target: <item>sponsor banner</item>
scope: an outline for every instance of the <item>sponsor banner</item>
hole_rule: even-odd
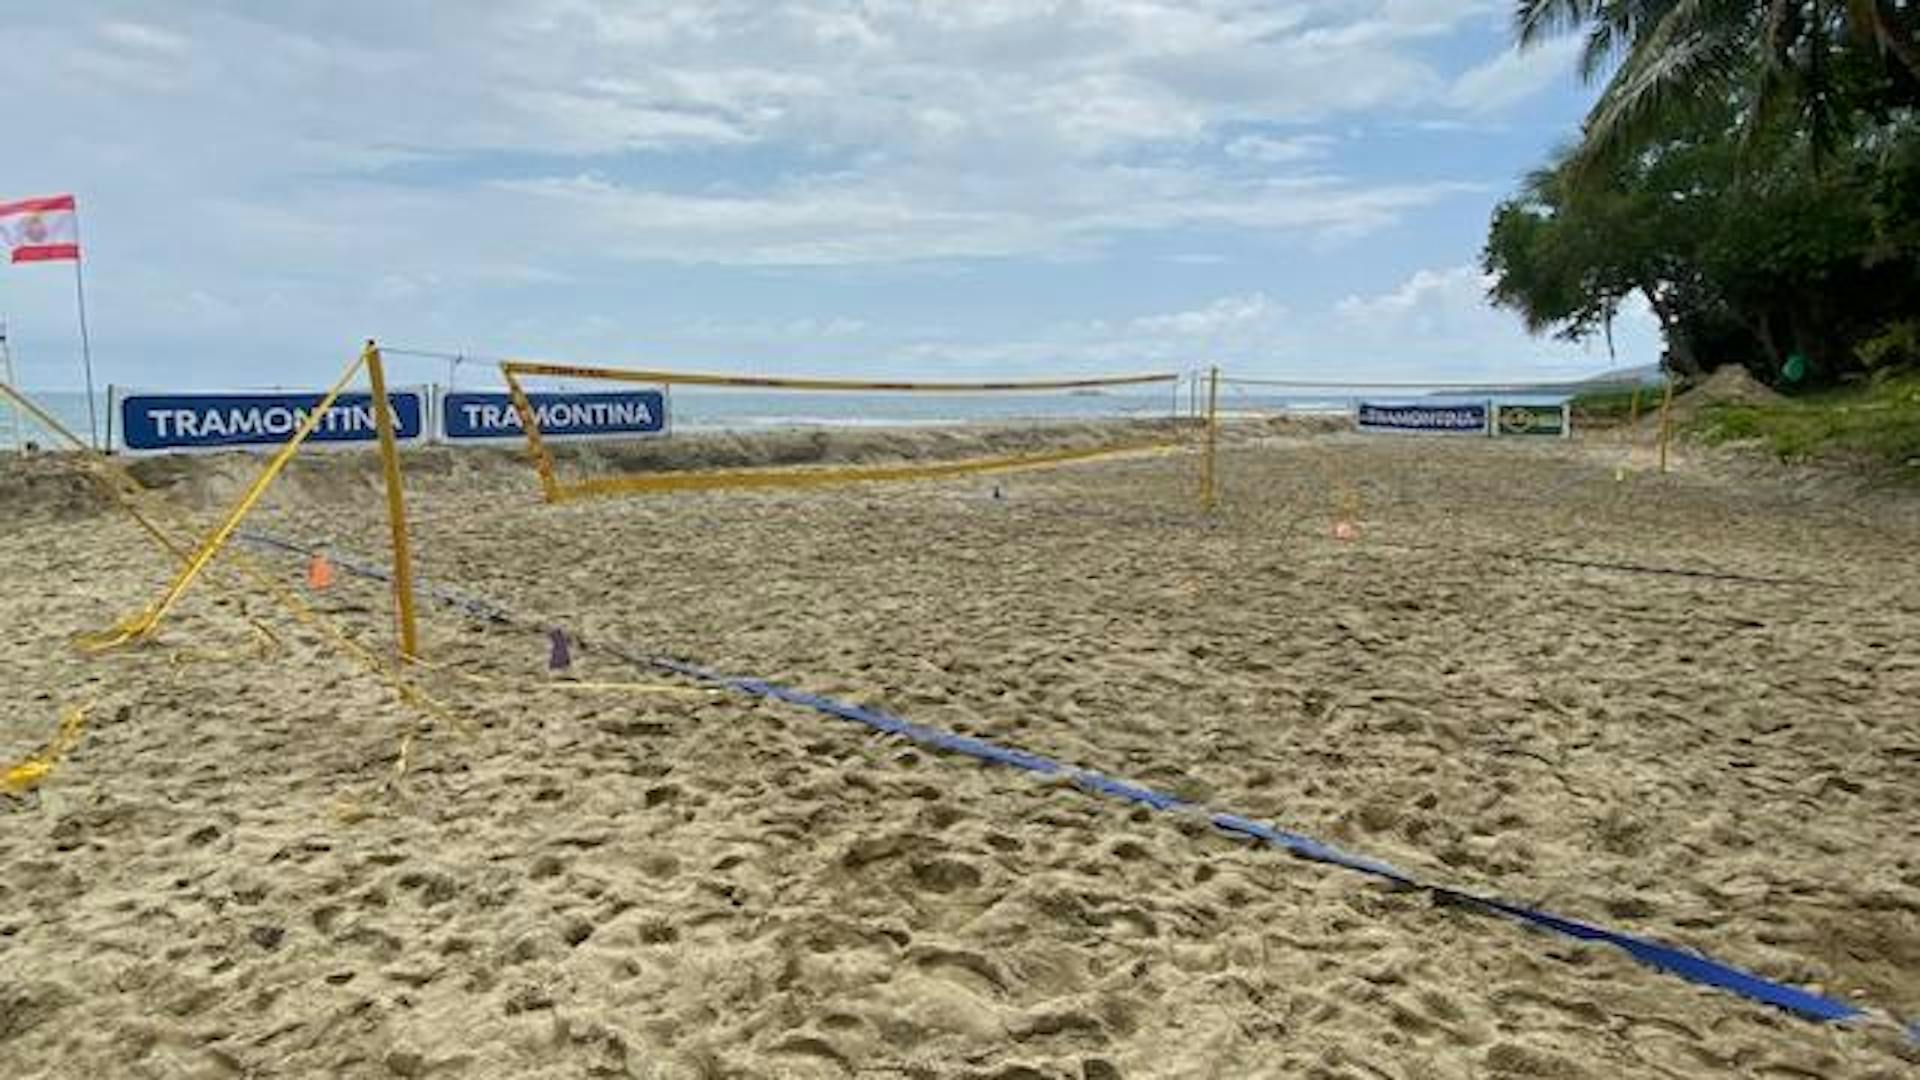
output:
[[[534,411],[543,440],[555,442],[595,439],[631,439],[666,435],[668,428],[667,396],[661,388],[602,392],[530,392],[526,395]],[[507,391],[445,391],[440,398],[440,436],[449,444],[524,439],[521,419]]]
[[[1571,424],[1566,405],[1522,404],[1500,403],[1495,406],[1495,431],[1498,436],[1529,436],[1566,437],[1571,435]]]
[[[326,394],[322,392],[286,391],[206,393],[159,393],[110,389],[110,410],[119,423],[121,447],[132,454],[267,449],[284,446]],[[312,446],[371,445],[379,441],[371,393],[364,391],[342,393],[306,441]],[[427,434],[430,393],[426,387],[391,388],[388,393],[394,415],[396,440],[403,444],[423,442]]]
[[[1355,425],[1358,430],[1369,432],[1422,433],[1469,435],[1487,435],[1489,428],[1490,406],[1485,402],[1429,402],[1381,403],[1359,402],[1355,408]]]

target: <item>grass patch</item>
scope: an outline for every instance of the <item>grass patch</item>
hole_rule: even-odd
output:
[[[1634,419],[1636,391],[1632,388],[1594,391],[1575,395],[1569,403],[1577,426],[1600,424],[1628,423]],[[1637,415],[1642,417],[1659,411],[1663,390],[1659,385],[1640,387]]]
[[[1758,440],[1783,461],[1854,460],[1895,469],[1920,483],[1920,375],[1887,379],[1869,386],[1844,388],[1813,394],[1784,403],[1763,405],[1723,403],[1704,405],[1688,430],[1708,444]]]

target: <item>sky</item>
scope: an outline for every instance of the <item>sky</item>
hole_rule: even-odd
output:
[[[390,346],[607,364],[757,372],[964,378],[1225,368],[1236,375],[1308,379],[1553,379],[1658,360],[1658,333],[1644,310],[1626,313],[1608,350],[1529,337],[1512,314],[1487,307],[1479,257],[1491,209],[1575,130],[1593,94],[1574,74],[1573,40],[1515,53],[1504,0],[278,0],[0,1],[8,58],[0,67],[0,200],[73,191],[78,197],[97,380],[157,389],[325,384],[370,336]],[[67,264],[0,265],[0,299],[25,385],[80,386],[73,277]],[[439,365],[395,379],[440,378]]]

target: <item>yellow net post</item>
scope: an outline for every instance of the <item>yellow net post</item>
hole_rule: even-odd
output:
[[[1205,450],[1203,460],[1202,493],[1203,508],[1208,512],[1214,511],[1217,504],[1217,450],[1219,425],[1218,418],[1218,394],[1220,373],[1218,366],[1210,368],[1208,383],[1207,421]]]
[[[368,371],[373,400],[373,411],[380,444],[393,548],[393,590],[401,656],[412,659],[419,656],[410,553],[401,470],[395,438],[395,423],[387,393],[382,356],[375,342],[369,339],[361,357]]]
[[[1631,401],[1630,424],[1630,431],[1637,428],[1640,419],[1642,396],[1642,388],[1636,384]]]
[[[1672,426],[1671,415],[1674,392],[1674,379],[1669,374],[1664,389],[1659,428],[1659,471],[1663,476],[1669,472],[1669,447]]]

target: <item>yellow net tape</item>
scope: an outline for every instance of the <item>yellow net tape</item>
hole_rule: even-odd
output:
[[[915,464],[798,469],[709,470],[595,478],[556,487],[559,500],[626,494],[662,493],[745,488],[808,488],[871,482],[907,481],[1034,469],[1134,455],[1170,452],[1184,448],[1179,442],[1155,442],[1128,446],[1054,451],[1030,454]]]
[[[15,794],[22,793],[36,787],[47,779],[62,757],[80,741],[86,713],[91,706],[72,706],[65,711],[58,729],[42,750],[0,773],[0,791]]]
[[[1163,373],[1037,381],[964,382],[922,382],[876,381],[818,378],[787,378],[564,365],[532,361],[509,360],[501,362],[501,370],[508,375],[529,375],[657,384],[830,391],[876,391],[941,393],[1066,391],[1170,383],[1180,379],[1176,373]]]
[[[533,361],[502,360],[500,368],[527,441],[528,454],[536,466],[545,500],[550,503],[603,496],[747,488],[806,488],[870,482],[924,480],[972,474],[1025,470],[1178,447],[1178,442],[1161,442],[1087,450],[1065,450],[934,463],[801,469],[756,469],[706,470],[600,478],[563,484],[543,440],[538,419],[519,377],[523,375],[653,384],[714,386],[815,391],[861,391],[927,393],[1040,392],[1077,391],[1178,382],[1179,374],[1163,373],[1054,380],[974,382],[916,382],[815,378],[789,378],[565,365]]]
[[[82,646],[91,651],[105,651],[139,639],[151,633],[160,621],[225,545],[250,511],[302,446],[365,363],[363,355],[356,358],[270,462],[223,522],[204,541],[160,599],[139,613],[123,620],[111,630],[82,638]]]

